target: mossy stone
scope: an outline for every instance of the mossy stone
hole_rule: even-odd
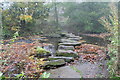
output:
[[[51,68],[60,66],[65,65],[65,61],[62,59],[57,59],[59,60],[54,60],[47,62],[43,65],[45,69],[46,68]]]
[[[79,57],[77,54],[69,53],[56,53],[56,56],[61,56],[68,57],[72,57],[76,58]]]
[[[65,57],[67,58],[63,57],[59,57],[61,58],[48,58],[49,61],[61,59],[64,59],[66,63],[67,61],[68,63],[75,60],[73,58],[71,59],[68,57],[69,58]]]

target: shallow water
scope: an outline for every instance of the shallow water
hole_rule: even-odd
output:
[[[79,61],[76,61],[74,65],[71,65],[80,71],[82,73],[77,72],[74,70],[69,66],[65,66],[55,69],[48,70],[47,72],[51,73],[50,79],[51,78],[81,78],[79,77],[88,78],[105,78],[103,77],[107,78],[108,77],[108,73],[107,69],[106,62],[105,60],[97,62],[93,63],[95,64],[88,62],[81,62],[81,60],[77,60]],[[81,36],[84,38],[82,39],[86,41],[86,43],[90,44],[94,44],[100,46],[106,47],[108,43],[106,40],[100,38],[85,36]],[[53,49],[57,50],[58,42],[59,39],[53,38],[50,40],[49,40],[56,48]]]
[[[82,35],[79,35],[84,38],[82,39],[86,41],[86,43],[90,44],[94,44],[99,46],[103,46],[106,47],[109,42],[106,40],[102,38],[94,37]]]
[[[74,65],[71,65],[80,71],[82,73],[77,72],[74,70],[69,66],[64,66],[56,69],[52,69],[46,72],[50,72],[51,74],[50,78],[81,78],[79,77],[88,78],[97,78],[104,77],[108,77],[108,73],[106,65],[106,61],[97,62],[94,64],[93,64],[89,62],[81,62],[81,60],[77,60],[79,61],[76,61]],[[58,45],[60,38],[46,38],[49,40],[43,43],[47,43],[52,45],[47,45],[43,47],[45,49],[51,52],[51,56],[55,56],[55,54],[58,48]],[[107,41],[104,40],[104,39],[93,37],[85,36],[81,36],[84,38],[82,39],[86,41],[86,43],[92,44],[96,44],[100,46],[104,46],[104,47],[108,44]],[[31,43],[34,41],[30,40],[19,40],[15,42],[22,42]],[[100,66],[101,65],[103,66]]]

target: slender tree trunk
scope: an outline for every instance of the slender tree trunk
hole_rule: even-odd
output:
[[[57,23],[55,23],[57,27],[59,26],[58,15],[57,7],[56,2],[55,0],[54,4],[55,8],[55,22]]]

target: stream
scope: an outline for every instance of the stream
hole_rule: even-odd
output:
[[[103,60],[96,62],[93,63],[87,62],[81,59],[81,56],[78,60],[74,60],[74,62],[66,64],[67,65],[58,68],[47,70],[48,73],[49,71],[50,75],[51,73],[50,78],[103,78],[103,77],[107,78],[108,76],[108,72],[106,64],[107,60]],[[52,45],[47,45],[43,47],[45,49],[51,52],[51,57],[55,57],[56,54],[55,54],[58,49],[58,44],[61,38],[51,38],[47,37],[48,40],[45,42],[43,43],[47,43]],[[103,39],[98,38],[94,37],[84,36],[80,35],[82,38],[82,40],[85,40],[87,44],[92,44],[105,47],[107,46],[108,42]],[[31,43],[34,41],[30,40],[19,40],[15,42],[22,42]],[[76,37],[75,35],[74,37]]]
[[[108,73],[106,63],[108,61],[104,60],[101,61],[97,62],[96,62],[93,64],[89,62],[86,62],[82,61],[79,57],[79,60],[75,60],[74,63],[75,64],[69,64],[65,66],[54,69],[51,69],[46,72],[52,73],[51,74],[50,78],[82,78],[80,77],[87,78],[101,78],[106,77],[104,78],[108,77]],[[108,42],[103,39],[97,38],[96,37],[82,36],[83,40],[84,40],[87,42],[85,43],[97,45],[105,47],[107,46]],[[60,39],[53,38],[51,39],[49,39],[49,42],[54,45],[53,46],[52,50],[50,47],[44,48],[50,51],[54,51],[53,52],[57,50],[58,44],[58,40]],[[73,70],[71,67],[75,68]],[[75,69],[78,69],[76,70],[78,71],[74,70]]]

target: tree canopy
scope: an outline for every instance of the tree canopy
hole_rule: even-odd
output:
[[[2,14],[3,28],[4,34],[6,33],[8,34],[14,31],[11,30],[16,30],[18,29],[14,29],[12,28],[17,28],[21,29],[21,33],[24,33],[23,30],[27,32],[30,31],[32,31],[31,28],[32,27],[34,26],[36,19],[40,19],[43,20],[48,16],[48,12],[49,10],[47,6],[42,2],[18,2],[20,3],[15,2],[10,4],[12,5],[2,11],[3,15]]]
[[[80,31],[85,32],[104,32],[106,31],[104,27],[98,22],[98,19],[102,16],[108,15],[109,12],[108,3],[101,3],[93,2],[85,3],[87,2],[80,3],[76,3],[72,2],[74,3],[64,3],[64,8],[65,6],[64,12],[64,16],[67,17],[68,17],[67,25],[69,22],[69,25],[68,25],[70,28],[75,27],[78,32]]]

